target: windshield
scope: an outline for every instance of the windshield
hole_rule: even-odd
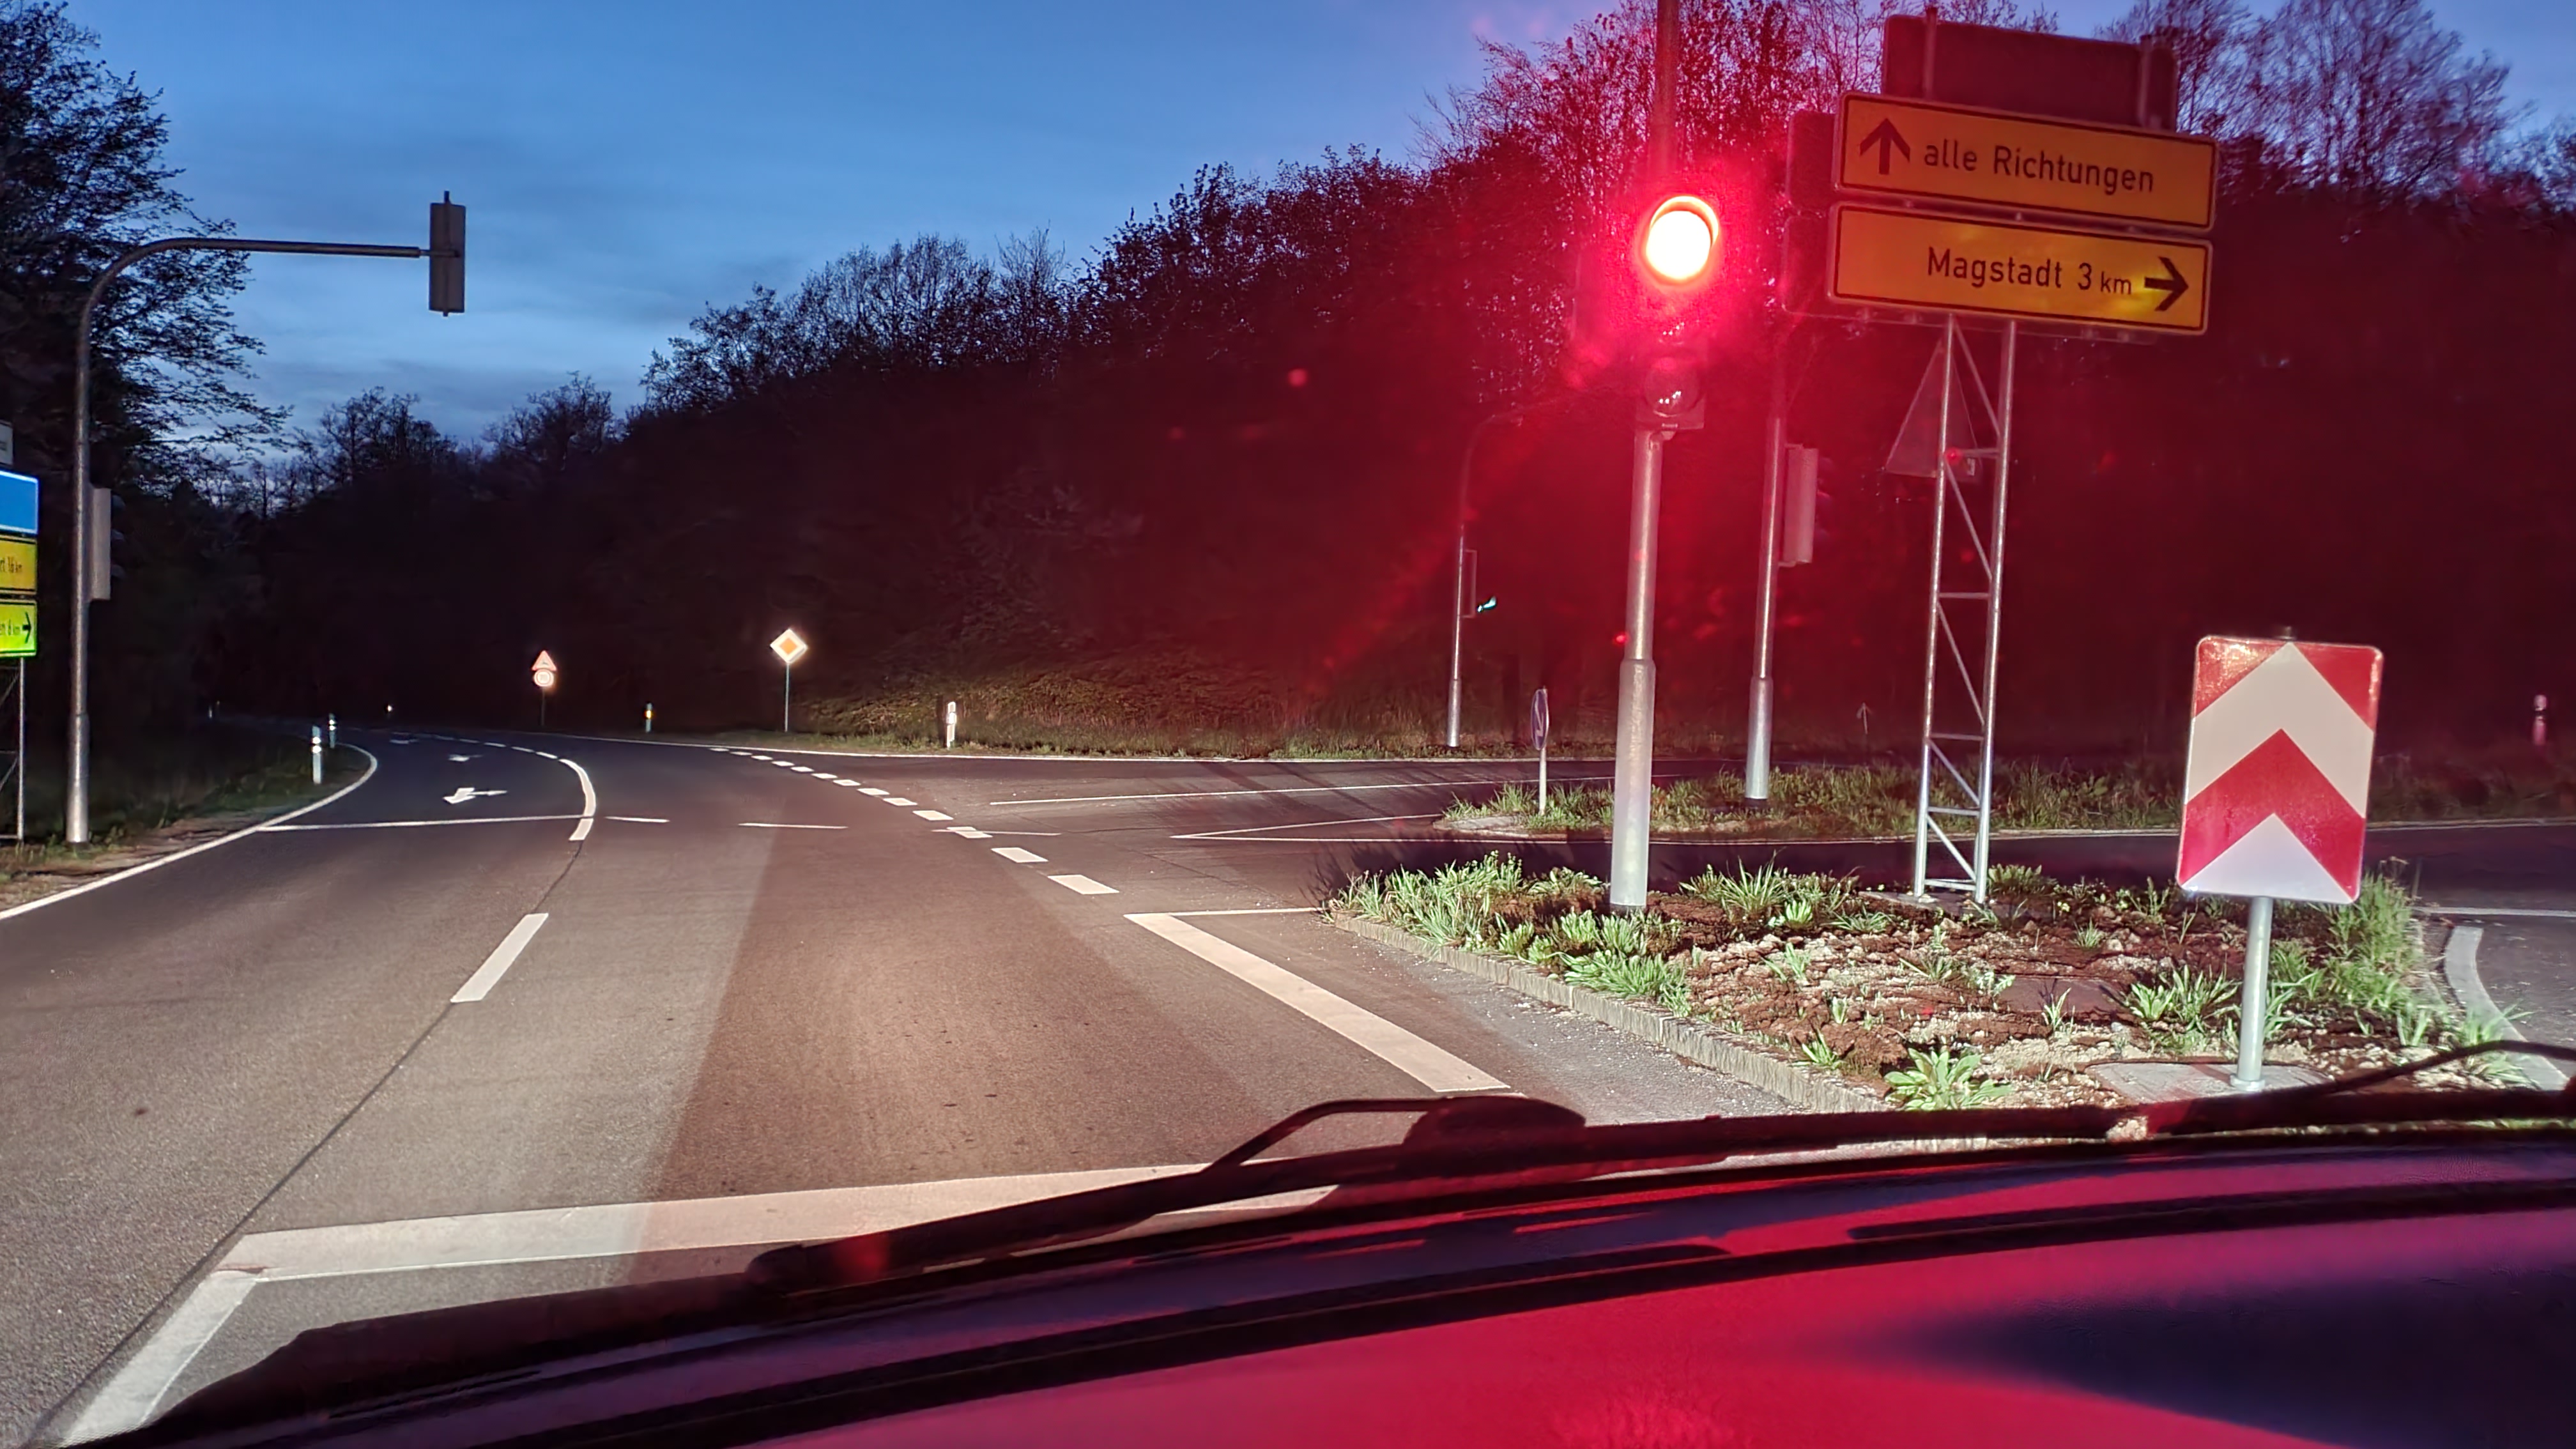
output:
[[[424,1310],[737,1272],[763,1254],[1191,1174],[1318,1103],[1500,1098],[1477,1142],[1559,1141],[1555,1172],[1610,1170],[1567,1134],[1592,1126],[1908,1111],[2131,1109],[2309,1086],[2402,1066],[2442,1093],[2564,1085],[2565,1059],[2462,1048],[2576,1041],[2576,755],[2566,743],[2571,539],[2556,418],[2576,354],[2576,20],[2472,0],[1988,0],[1943,10],[1828,1],[1178,8],[449,4],[434,11],[0,0],[0,1180],[0,1446],[130,1430],[319,1327]],[[1411,1108],[1317,1113],[1264,1158],[1434,1142],[1465,1117]],[[1906,1154],[1965,1134],[1782,1130],[1654,1141],[1660,1165],[1747,1150]],[[1395,1155],[1363,1182],[1285,1180],[1261,1212],[1476,1181],[1501,1159]],[[1229,1206],[1223,1174],[1177,1196],[1091,1197],[1085,1233]],[[1046,1240],[1048,1218],[1002,1215],[902,1254]]]

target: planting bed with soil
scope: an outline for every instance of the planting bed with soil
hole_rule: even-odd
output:
[[[2032,870],[1997,868],[1987,908],[1958,902],[1945,911],[1861,887],[1850,879],[1764,870],[1706,873],[1632,917],[1610,913],[1600,881],[1567,869],[1530,877],[1515,858],[1499,854],[1429,874],[1405,871],[1355,879],[1328,907],[1448,944],[1511,959],[1610,995],[1638,1000],[1772,1055],[1828,1072],[1910,1108],[2111,1103],[2120,1099],[2088,1069],[2111,1061],[2233,1059],[2245,935],[2242,903],[2051,880]],[[2422,929],[2401,886],[2373,876],[2351,908],[2282,908],[2276,916],[2266,1059],[2342,1076],[2495,1036],[2497,1025],[2466,1020],[2426,969]],[[2504,1068],[2482,1064],[2428,1070],[2418,1086],[2466,1086]]]

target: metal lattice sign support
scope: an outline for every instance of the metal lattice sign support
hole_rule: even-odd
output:
[[[1934,500],[1913,892],[1919,898],[1936,889],[1964,891],[1981,904],[1986,898],[1994,796],[1995,701],[2018,322],[2005,323],[1991,386],[1956,315],[1946,319],[1932,368],[1938,373],[1937,425],[1932,433]],[[1929,404],[1934,378],[1927,376],[1922,404]]]

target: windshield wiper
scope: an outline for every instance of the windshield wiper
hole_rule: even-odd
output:
[[[745,1272],[755,1286],[783,1293],[856,1286],[916,1272],[1099,1238],[1165,1215],[1306,1191],[1403,1188],[1416,1197],[1448,1187],[1491,1189],[1544,1184],[1625,1172],[1705,1165],[1743,1154],[1826,1150],[1863,1144],[2105,1141],[2126,1123],[2149,1137],[2289,1128],[2576,1118],[2576,1083],[2559,1092],[2513,1087],[2448,1091],[2384,1090],[2387,1084],[2448,1062],[2513,1051],[2576,1063],[2576,1048],[2503,1041],[2444,1052],[2415,1063],[2308,1087],[2132,1106],[1877,1112],[1689,1120],[1592,1126],[1567,1109],[1525,1098],[1362,1099],[1318,1104],[1284,1119],[1195,1173],[1140,1181],[760,1255]],[[1267,1160],[1258,1155],[1326,1117],[1381,1113],[1414,1114],[1417,1123],[1400,1144]]]

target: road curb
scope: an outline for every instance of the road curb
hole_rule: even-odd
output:
[[[2515,1024],[2498,1008],[2477,972],[2476,956],[2484,932],[2481,926],[2460,924],[2453,927],[2442,956],[2442,969],[2455,998],[2470,1016],[2494,1023],[2502,1037],[2515,1041],[2528,1040]],[[2546,1058],[2514,1055],[2507,1060],[2536,1087],[2556,1089],[2566,1087],[2569,1075],[2559,1063]]]
[[[1330,915],[1331,924],[1363,938],[1416,955],[1598,1021],[1690,1061],[1747,1082],[1806,1110],[1827,1113],[1887,1111],[1891,1105],[1885,1100],[1734,1043],[1713,1032],[1590,989],[1542,974],[1525,966],[1439,943],[1375,922]]]

